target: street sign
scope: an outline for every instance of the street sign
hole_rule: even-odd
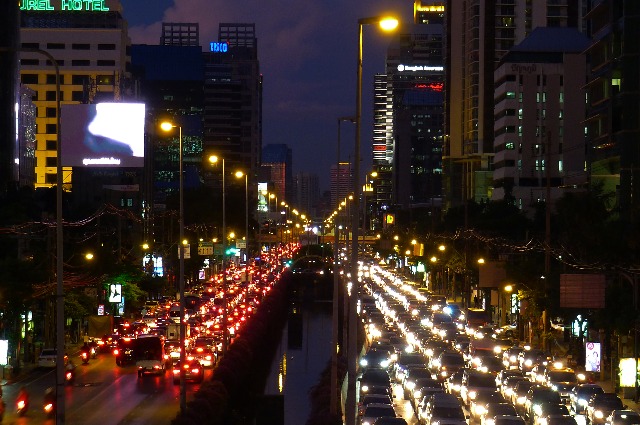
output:
[[[122,301],[122,285],[120,284],[110,284],[109,287],[108,301],[111,303],[121,303]]]
[[[223,244],[219,243],[214,245],[214,255],[218,256],[222,256],[224,253]]]
[[[198,255],[207,256],[213,255],[213,243],[211,242],[199,242],[198,247]]]
[[[99,306],[98,304],[98,308],[97,312],[98,316],[100,316],[104,315],[105,311],[105,307],[104,304],[100,304]]]
[[[190,244],[184,244],[184,259],[190,259]],[[180,258],[181,251],[181,247],[179,245],[178,248],[178,258]]]
[[[237,241],[236,242],[236,248],[241,249],[246,249],[246,241],[244,240],[239,240]]]

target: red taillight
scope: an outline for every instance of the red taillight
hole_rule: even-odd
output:
[[[115,356],[119,355],[119,351],[118,349],[114,349],[113,352],[113,353]]]
[[[25,406],[25,401],[23,400],[19,400],[17,404],[18,409],[23,409]]]
[[[176,369],[174,369],[173,372],[174,376],[175,374],[179,374],[180,372],[180,370]]]
[[[199,374],[200,372],[200,370],[198,369],[193,369],[190,371],[194,374]]]
[[[53,404],[51,403],[49,403],[44,406],[44,408],[45,412],[49,413],[50,412],[53,410]]]

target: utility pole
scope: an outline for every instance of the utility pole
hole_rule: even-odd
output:
[[[548,293],[550,266],[550,254],[551,232],[551,159],[551,132],[547,132],[546,137],[546,143],[543,145],[545,149],[545,165],[546,183],[545,206],[545,262],[543,286],[544,293]],[[546,307],[542,314],[543,324],[543,350],[548,352],[549,346],[548,336],[549,328],[548,307]]]

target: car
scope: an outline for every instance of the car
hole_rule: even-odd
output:
[[[533,425],[546,425],[548,419],[554,415],[558,415],[562,416],[571,414],[565,404],[545,403],[541,403],[539,408],[534,409],[533,419],[532,420]]]
[[[136,338],[124,337],[118,340],[117,347],[113,351],[115,357],[115,361],[117,366],[125,366],[135,364],[135,360],[133,346],[133,342]]]
[[[486,391],[495,392],[497,389],[495,383],[495,377],[489,373],[485,373],[473,370],[467,370],[463,375],[460,392],[461,398],[463,402],[466,406],[469,406],[471,401],[475,398],[479,391]]]
[[[456,372],[449,377],[444,381],[444,387],[447,393],[455,395],[459,395],[463,376],[464,372],[467,368],[462,368]]]
[[[543,386],[534,384],[528,391],[524,405],[524,417],[533,423],[534,415],[541,407],[543,403],[561,404],[561,398],[558,392],[555,391],[550,388]]]
[[[571,408],[575,414],[580,414],[584,413],[589,400],[595,394],[602,394],[606,391],[599,385],[595,384],[579,384],[573,388],[570,394],[570,399],[569,403]]]
[[[392,399],[389,395],[375,394],[367,394],[361,398],[358,404],[358,414],[361,416],[368,405],[374,403],[393,405]]]
[[[485,373],[489,373],[495,376],[504,369],[504,365],[502,363],[498,358],[490,356],[486,356],[484,357],[480,357],[479,363],[477,369]]]
[[[519,369],[525,373],[529,373],[535,364],[547,365],[551,357],[541,349],[525,349],[518,354],[518,361]]]
[[[373,425],[408,425],[405,419],[400,417],[381,417],[379,418],[373,422]]]
[[[416,388],[416,381],[420,378],[431,378],[431,372],[427,368],[423,367],[418,367],[416,368],[410,368],[406,371],[405,376],[403,383],[403,386],[405,394],[405,398],[410,398],[412,393]]]
[[[519,376],[510,376],[505,379],[500,387],[500,391],[503,396],[506,399],[511,402],[515,405],[513,401],[512,396],[515,390],[516,385],[520,382],[526,380],[526,378]]]
[[[55,368],[57,364],[57,353],[56,349],[50,348],[44,348],[41,352],[38,358],[37,367]],[[68,358],[65,354],[64,359],[64,364],[66,365],[68,361]]]
[[[387,404],[377,403],[372,403],[365,408],[361,417],[361,425],[373,425],[378,418],[385,417],[396,417],[395,411],[393,407]]]
[[[626,409],[620,410],[613,410],[605,420],[605,425],[635,425],[640,424],[640,414],[632,410]]]
[[[524,348],[517,346],[512,346],[505,350],[502,354],[503,363],[506,369],[518,369],[518,355],[525,350]]]
[[[591,425],[604,424],[606,417],[614,410],[622,410],[626,408],[619,397],[614,393],[605,393],[601,394],[596,394],[591,397],[586,407],[586,422]]]
[[[461,368],[464,367],[464,358],[460,353],[448,351],[441,353],[439,357],[431,362],[432,371],[441,382],[446,379]]]
[[[564,369],[551,369],[546,372],[544,379],[544,383],[551,388],[559,392],[563,401],[563,402],[569,403],[571,392],[578,382],[578,378],[575,372],[571,369],[566,368]]]
[[[199,383],[203,382],[204,376],[204,369],[202,365],[196,360],[185,360],[184,364],[179,361],[176,362],[173,367],[173,384],[180,384],[180,376],[181,370],[185,370],[185,381],[190,381],[194,382]]]
[[[519,416],[498,415],[493,418],[494,422],[494,425],[526,425],[525,420],[520,416]]]
[[[533,385],[533,383],[527,380],[523,380],[516,383],[513,392],[511,396],[511,402],[515,407],[517,411],[520,415],[524,416],[526,398],[529,390]]]
[[[443,403],[431,405],[430,403],[426,403],[423,410],[419,411],[418,415],[421,425],[432,425],[436,424],[445,425],[466,425],[466,418],[461,405],[458,401],[457,403]]]
[[[360,379],[360,391],[363,393],[367,393],[370,386],[379,386],[390,387],[391,385],[390,378],[386,370],[380,369],[367,369],[362,375]]]
[[[512,416],[517,417],[518,415],[513,405],[507,402],[498,402],[496,403],[487,403],[484,407],[484,412],[480,416],[480,421],[481,425],[495,425],[495,416]]]
[[[214,366],[216,359],[216,355],[214,351],[209,347],[205,347],[199,346],[201,347],[194,347],[188,356],[196,360],[198,360],[204,367],[209,368]]]
[[[381,349],[371,348],[359,359],[359,364],[362,369],[373,368],[380,368],[385,369],[389,367],[391,363],[391,353],[387,350]]]
[[[477,390],[475,397],[470,401],[469,408],[470,415],[471,419],[476,420],[480,420],[481,416],[486,413],[486,409],[488,404],[493,403],[502,403],[506,402],[502,395],[495,390],[487,389]]]
[[[568,415],[551,415],[547,418],[546,423],[548,425],[577,425],[577,421],[576,421],[575,417]]]

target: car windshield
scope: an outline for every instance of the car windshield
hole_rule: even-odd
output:
[[[460,407],[439,407],[437,406],[433,408],[432,414],[432,418],[437,419],[459,419],[464,420],[465,418],[463,411]]]
[[[488,374],[486,375],[475,374],[469,376],[468,382],[468,386],[473,387],[486,387],[495,388],[495,379],[493,375]]]
[[[365,410],[364,416],[369,417],[377,417],[390,416],[395,417],[395,412],[392,406],[387,407],[369,406]]]
[[[571,372],[563,371],[552,371],[548,373],[549,381],[556,382],[568,382],[573,383],[577,382],[577,378],[575,373]]]
[[[561,399],[559,393],[555,391],[551,390],[542,390],[538,391],[535,391],[532,396],[532,400],[536,403],[547,402],[557,403],[561,403]]]
[[[622,404],[621,400],[617,399],[609,399],[607,400],[603,400],[595,403],[596,407],[602,409],[612,410],[617,409],[622,409]]]
[[[460,367],[464,366],[464,359],[461,355],[453,354],[452,355],[448,355],[442,356],[441,363],[442,365],[447,366],[460,366]]]
[[[594,394],[600,394],[605,393],[603,389],[599,387],[583,387],[578,389],[577,393],[579,397],[587,397]]]
[[[491,406],[486,410],[488,410],[487,415],[490,415],[491,417],[499,415],[507,415],[516,416],[516,412],[514,407],[509,404],[501,404],[503,403]]]

